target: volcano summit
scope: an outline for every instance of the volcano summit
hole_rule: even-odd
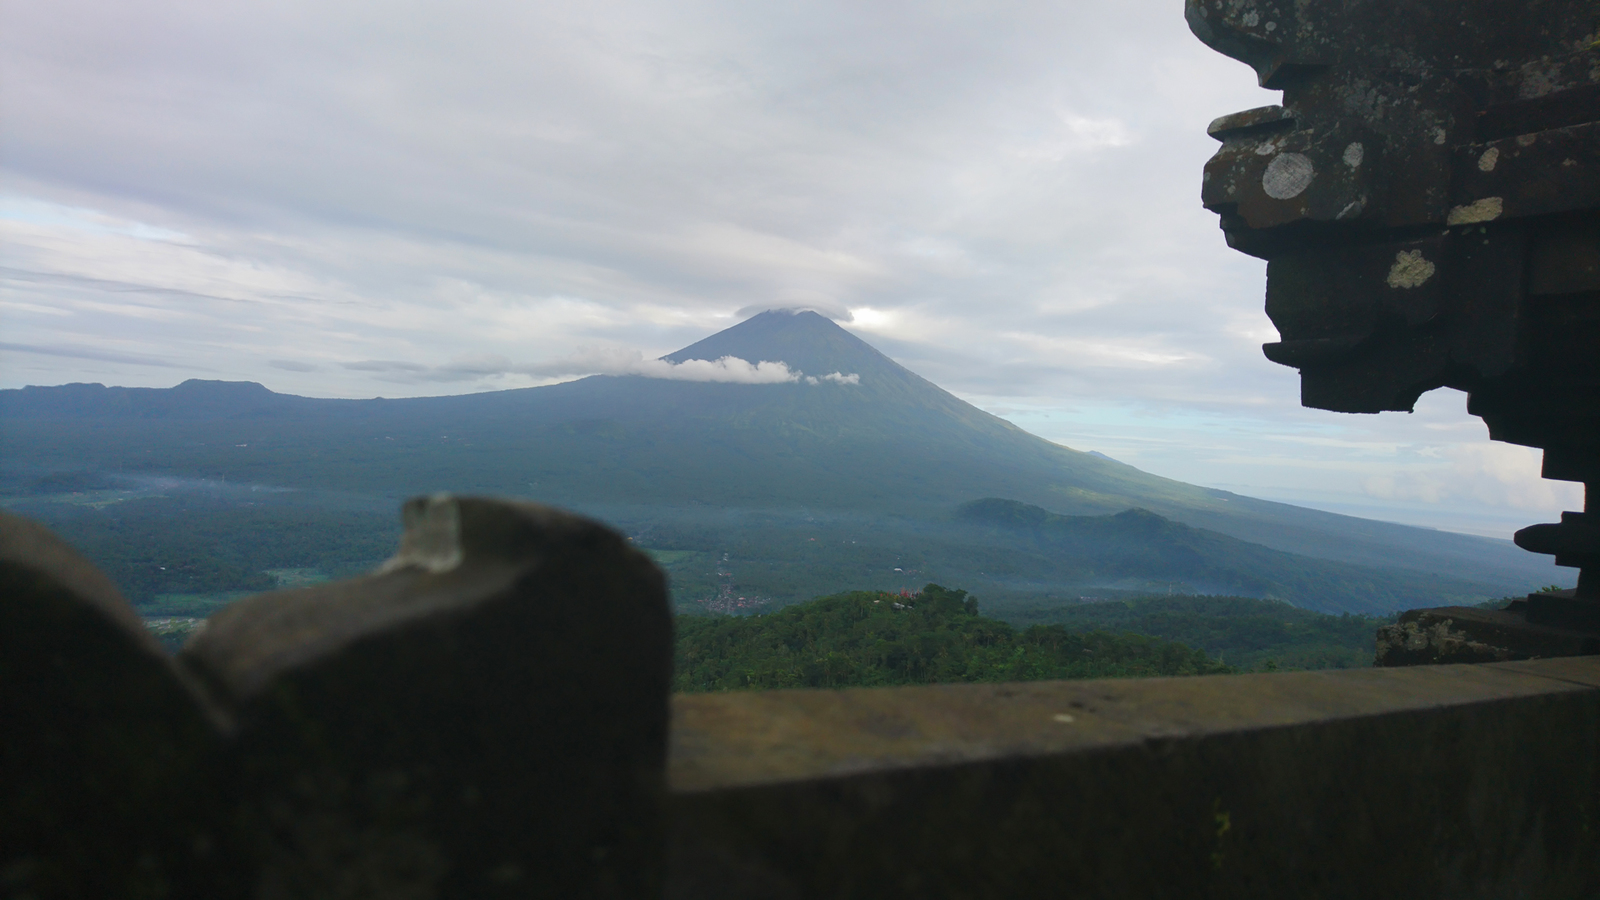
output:
[[[731,359],[787,365],[792,379],[754,384],[602,374],[551,386],[457,396],[392,400],[326,400],[276,394],[258,384],[188,381],[168,390],[75,385],[0,391],[0,483],[10,507],[46,521],[84,549],[139,600],[227,590],[227,582],[289,571],[334,574],[380,559],[394,534],[393,504],[404,496],[437,491],[508,494],[576,509],[614,523],[651,551],[671,574],[679,607],[763,608],[849,588],[914,588],[930,581],[969,588],[992,610],[1053,604],[1108,590],[1150,590],[1270,596],[1316,610],[1374,612],[1513,594],[1560,578],[1555,568],[1506,542],[1341,516],[1185,484],[1043,440],[940,389],[815,312],[767,311],[665,357],[670,364]],[[184,565],[234,573],[178,577]]]

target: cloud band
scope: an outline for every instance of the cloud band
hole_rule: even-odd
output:
[[[372,373],[385,379],[409,382],[453,382],[516,374],[545,378],[583,377],[593,375],[636,376],[668,380],[755,384],[778,384],[802,382],[814,385],[824,382],[855,385],[860,383],[860,374],[835,372],[820,377],[809,376],[781,361],[749,361],[729,355],[715,360],[691,359],[680,362],[648,358],[638,351],[599,349],[544,363],[516,364],[503,357],[493,356],[458,360],[442,366],[429,366],[407,361],[371,360],[343,363],[345,369]]]

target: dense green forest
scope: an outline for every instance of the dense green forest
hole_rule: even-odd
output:
[[[1161,595],[1020,609],[1002,616],[1016,625],[1055,624],[1074,630],[1105,630],[1136,633],[1180,642],[1216,656],[1220,661],[1244,668],[1267,666],[1288,669],[1353,668],[1371,666],[1374,655],[1374,635],[1379,626],[1393,622],[1396,616],[1332,615],[1295,607],[1280,601],[1224,596]]]
[[[763,616],[739,617],[680,616],[678,620],[674,688],[680,692],[803,687],[832,688],[914,684],[1210,674],[1237,671],[1181,643],[1134,634],[1072,631],[1060,625],[1036,625],[1019,632],[1007,623],[979,615],[977,603],[964,592],[930,584],[916,594],[858,591],[824,597]]]
[[[401,529],[393,504],[334,497],[266,495],[246,500],[250,489],[226,486],[211,490],[188,488],[164,494],[99,489],[50,498],[15,497],[4,504],[11,511],[42,522],[103,570],[144,616],[205,616],[238,597],[315,580],[351,577],[371,569],[394,552]]]
[[[840,654],[868,660],[864,670],[856,660],[851,671],[861,684],[917,683],[921,680],[975,680],[1133,675],[1180,674],[1214,665],[1239,670],[1358,668],[1372,665],[1375,630],[1394,617],[1320,614],[1279,602],[1246,598],[1181,595],[1143,596],[1034,609],[1002,618],[977,616],[977,601],[961,591],[929,586],[915,603],[893,592],[859,591],[837,594],[761,616],[685,615],[677,616],[679,685],[681,690],[730,688],[753,676],[755,685],[828,683],[839,670]],[[172,651],[177,649],[200,620],[192,616],[152,618],[151,629]],[[1029,675],[1051,659],[1073,662],[1069,674]],[[979,665],[950,678],[955,651]],[[996,634],[1014,657],[999,661]],[[878,657],[859,655],[867,634]],[[959,614],[949,599],[960,599]]]
[[[247,489],[179,490],[169,495],[141,496],[84,485],[74,501],[22,499],[8,503],[16,511],[37,516],[102,567],[147,618],[201,618],[245,594],[359,574],[386,558],[398,540],[399,522],[388,504],[325,496],[236,496]],[[682,525],[643,525],[630,528],[643,543],[724,549],[649,549],[671,577],[677,612],[767,613],[749,620],[691,615],[682,617],[684,635],[727,642],[740,630],[785,627],[783,623],[819,615],[817,603],[794,601],[851,588],[899,593],[943,570],[932,549],[972,554],[968,567],[1005,571],[1009,562],[981,540],[957,549],[953,537],[914,529],[868,528],[869,522],[807,522],[799,534],[750,516],[739,539],[722,541],[709,529],[701,535]],[[1009,591],[985,591],[986,624],[998,620],[1018,630],[1010,649],[1021,647],[1029,665],[1044,665],[1032,626],[1056,626],[1068,633],[1130,633],[1183,644],[1237,667],[1329,668],[1371,665],[1374,630],[1390,618],[1364,615],[1329,615],[1275,600],[1200,594],[1191,590],[1169,595],[1110,588],[1084,588],[1096,598],[1032,589],[1019,579]],[[977,621],[950,620],[939,627],[980,641]],[[1106,521],[1128,520],[1185,536],[1193,530],[1128,515]],[[979,643],[981,666],[999,666],[989,645]],[[773,684],[782,679],[775,668],[760,677]],[[176,624],[168,642],[180,642],[184,628]]]

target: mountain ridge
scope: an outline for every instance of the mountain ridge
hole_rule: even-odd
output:
[[[943,521],[958,505],[983,498],[1017,498],[1059,515],[1105,515],[1140,507],[1180,523],[1279,551],[1330,561],[1465,579],[1505,593],[1558,579],[1562,573],[1504,542],[1320,512],[1161,478],[1115,460],[1049,442],[961,400],[889,359],[863,340],[815,313],[765,312],[663,358],[670,361],[735,356],[751,362],[780,361],[807,374],[858,374],[861,383],[737,384],[604,375],[543,387],[426,398],[327,400],[278,394],[253,383],[188,381],[170,390],[79,385],[0,391],[0,487],[14,492],[66,458],[85,471],[158,473],[313,490],[355,491],[389,497],[438,490],[508,494],[647,520],[651,509],[810,510]]]

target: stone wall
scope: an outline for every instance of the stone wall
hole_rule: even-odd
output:
[[[249,598],[219,614],[174,657],[166,655],[105,577],[39,526],[0,515],[0,836],[0,895],[9,898],[472,898],[505,897],[836,898],[1041,897],[1600,897],[1600,659],[1589,657],[1393,669],[1188,678],[668,696],[672,628],[662,575],[619,536],[595,523],[535,505],[439,496],[408,503],[402,549],[388,566],[365,579]]]
[[[1423,898],[1600,897],[1600,659],[1590,657],[1509,663],[1182,678],[676,696],[669,767],[672,855],[669,897],[681,898],[830,897]]]

